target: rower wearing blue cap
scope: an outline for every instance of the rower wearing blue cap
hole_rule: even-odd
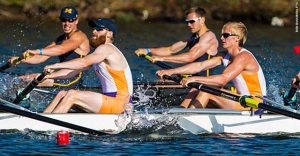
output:
[[[125,57],[119,49],[113,44],[116,33],[116,27],[113,20],[105,18],[101,18],[89,22],[89,25],[92,29],[92,33],[90,43],[95,49],[95,51],[84,57],[61,63],[50,65],[45,67],[45,72],[50,72],[63,69],[82,70],[88,69],[89,66],[92,66],[101,84],[101,93],[89,91],[73,90],[63,91],[59,92],[55,98],[45,110],[44,113],[66,113],[74,106],[78,106],[86,111],[95,113],[112,114],[118,114],[132,110],[131,102],[131,98],[133,91],[132,74],[128,63]]]
[[[89,40],[84,32],[80,31],[77,26],[79,21],[78,18],[78,11],[74,7],[70,6],[66,6],[61,9],[59,18],[61,22],[62,26],[63,34],[59,35],[51,44],[44,47],[33,50],[28,50],[23,53],[24,59],[19,63],[35,64],[39,64],[44,62],[50,58],[54,56],[58,56],[60,62],[68,61],[73,59],[82,57],[88,54],[89,50],[90,52]],[[81,73],[74,73],[74,71],[67,69],[63,69],[65,70],[58,71],[46,76],[47,79],[39,84],[41,86],[69,86],[79,81],[81,77]],[[22,76],[20,77],[22,78],[31,80],[37,76],[37,74],[31,74]],[[79,75],[74,79],[68,79],[67,83],[58,82],[62,79],[73,77],[75,75]],[[15,62],[13,61],[19,57],[14,57],[10,59],[10,62]]]

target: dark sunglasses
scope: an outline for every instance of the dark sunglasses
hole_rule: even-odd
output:
[[[235,34],[226,33],[222,33],[223,38],[225,38],[225,39],[229,37],[230,36],[239,36]]]
[[[185,23],[188,24],[192,24],[196,22],[196,21],[201,19],[201,17],[198,18],[189,20],[185,20]]]
[[[64,18],[59,20],[61,20],[61,22],[67,22],[68,20],[69,23],[73,23],[76,19],[77,21],[77,18],[71,19]]]

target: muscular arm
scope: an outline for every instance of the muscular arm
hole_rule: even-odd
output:
[[[201,37],[198,43],[194,46],[187,52],[176,55],[171,56],[167,56],[161,57],[153,58],[154,60],[167,62],[178,63],[189,63],[195,61],[195,60],[203,55],[208,52],[208,51],[213,44],[216,44],[214,40],[215,40],[215,36],[212,34],[206,34],[208,35],[203,35],[203,37]]]
[[[51,65],[45,67],[45,69],[61,69],[80,70],[85,69],[88,67],[93,64],[99,63],[101,62],[110,55],[112,54],[112,47],[107,45],[103,45],[99,47],[94,51],[94,52],[88,55],[83,58],[79,58],[71,60],[66,62],[58,63]]]
[[[149,51],[150,49],[152,55],[155,56],[167,56],[171,55],[180,51],[186,47],[187,43],[186,41],[179,41],[175,43],[170,46],[166,47],[154,48],[149,48]],[[135,51],[136,55],[140,56],[141,55],[146,55],[147,53],[146,49],[144,48],[140,48]]]
[[[187,81],[194,82],[192,81],[202,83],[209,85],[219,86],[223,87],[224,86],[230,81],[236,77],[241,73],[246,70],[247,63],[248,63],[251,58],[250,58],[249,54],[244,53],[239,56],[237,56],[229,66],[225,69],[223,73],[219,75],[215,75],[206,77],[199,77],[197,76],[193,77],[192,76],[190,80]]]
[[[39,64],[44,62],[50,58],[50,56],[38,55],[34,55],[30,57],[22,60],[21,62],[23,63],[32,64]],[[46,48],[55,46],[56,45],[55,42],[53,42],[47,46],[46,47]],[[25,51],[23,54],[23,56],[25,52],[26,53]]]
[[[62,44],[49,47],[42,49],[43,53],[43,55],[50,56],[59,56],[64,54],[70,51],[77,49],[83,41],[83,39],[82,34],[78,32],[71,36],[71,38],[66,40],[62,42]]]
[[[55,44],[51,46],[47,46],[47,47],[42,49],[42,55],[45,56],[59,56],[69,52],[70,51],[77,49],[79,46],[80,48],[81,43],[83,43],[84,39],[85,36],[81,33],[83,32],[77,32],[74,34],[68,39],[62,42],[62,44],[58,45],[54,43]],[[35,49],[37,50],[28,50],[27,52],[34,55],[40,55],[41,52],[40,49]]]
[[[185,47],[187,43],[188,42],[182,41],[178,41],[180,42],[177,42],[168,47],[154,48],[150,48],[150,50],[152,55],[161,56],[168,56],[176,53],[180,51],[185,48]]]
[[[196,62],[188,64],[184,66],[172,69],[169,70],[174,74],[193,74],[209,69],[213,68],[219,65],[221,65],[222,61],[222,57],[213,57],[212,59],[201,62]]]
[[[50,74],[45,77],[48,79],[66,79],[74,77],[78,75],[81,71],[82,70],[75,70],[61,69],[63,70],[59,70]]]

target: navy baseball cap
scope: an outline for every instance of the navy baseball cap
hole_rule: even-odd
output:
[[[116,34],[116,26],[114,22],[110,19],[106,18],[100,18],[96,20],[93,20],[89,21],[89,25],[91,28],[95,28],[98,31],[102,29],[107,29],[113,32],[113,36],[117,35]]]
[[[78,13],[76,9],[74,7],[70,6],[65,6],[67,7],[62,8],[61,13],[59,18],[62,20],[65,19],[77,19],[78,15]]]

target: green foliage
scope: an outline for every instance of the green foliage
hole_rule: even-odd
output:
[[[63,6],[70,5],[77,7],[82,18],[110,17],[123,19],[127,21],[142,19],[146,10],[149,14],[149,18],[158,18],[169,17],[181,19],[184,18],[184,11],[190,7],[199,6],[205,8],[210,16],[217,19],[228,20],[236,17],[251,18],[255,18],[269,19],[275,16],[282,17],[290,16],[293,19],[295,4],[295,0],[220,0],[150,0],[152,1],[146,0],[0,0],[0,17],[5,18],[5,17],[12,18],[15,16],[20,16],[23,12],[27,15],[40,15],[42,13],[53,17],[54,13],[55,12],[60,10]],[[15,14],[17,10],[19,12]]]

